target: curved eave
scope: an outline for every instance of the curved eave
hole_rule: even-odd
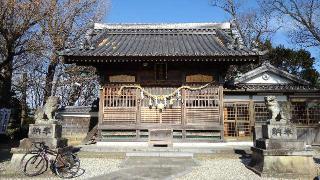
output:
[[[229,56],[63,56],[65,64],[66,63],[102,63],[123,62],[232,62],[236,63],[241,62],[254,62],[258,61],[259,57],[259,55],[236,56],[232,56],[228,55]]]

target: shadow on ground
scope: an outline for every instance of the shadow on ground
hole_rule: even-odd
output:
[[[240,155],[239,159],[241,160],[241,164],[242,163],[246,166],[248,166],[250,162],[251,158],[251,154],[247,153],[245,150],[239,149],[234,149],[234,153]]]
[[[12,145],[10,144],[4,143],[0,143],[0,163],[6,161],[10,161],[12,156],[12,155],[11,151],[10,153]]]

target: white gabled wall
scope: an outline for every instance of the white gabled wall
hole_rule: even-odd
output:
[[[280,76],[270,72],[266,72],[257,75],[249,79],[244,81],[243,83],[258,84],[284,84],[293,83],[292,81],[286,78],[280,77]]]

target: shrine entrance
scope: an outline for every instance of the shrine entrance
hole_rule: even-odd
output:
[[[179,99],[175,99],[169,106],[169,101],[162,102],[167,106],[162,111],[156,107],[152,106],[150,101],[155,101],[143,96],[140,89],[132,88],[124,88],[119,96],[119,92],[121,85],[106,85],[101,91],[101,96],[100,107],[104,108],[100,111],[99,129],[101,129],[102,141],[109,141],[129,140],[146,141],[149,136],[149,130],[154,129],[171,129],[173,132],[173,141],[220,141],[223,137],[222,109],[222,88],[217,86],[209,86],[200,90],[181,89],[178,93]],[[144,87],[144,91],[154,95],[165,95],[173,92],[179,87]],[[191,87],[197,87],[200,85],[194,85]]]

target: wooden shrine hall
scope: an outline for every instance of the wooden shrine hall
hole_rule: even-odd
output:
[[[242,113],[246,113],[248,117],[245,126],[241,126],[242,121],[232,123],[228,116],[235,119],[236,115],[229,112],[234,110],[230,105],[230,97],[244,95],[247,91],[240,91],[242,83],[226,85],[225,78],[226,72],[230,65],[249,63],[258,63],[262,53],[255,49],[249,49],[244,46],[237,30],[229,23],[183,23],[179,24],[95,24],[85,35],[83,43],[78,46],[66,48],[61,54],[65,63],[75,63],[82,66],[95,66],[100,77],[100,95],[98,129],[101,134],[101,141],[147,141],[152,130],[159,129],[167,129],[172,131],[173,142],[206,142],[221,141],[225,139],[224,135],[231,136],[251,135],[251,129],[254,125],[254,110],[252,102],[252,95],[260,93],[253,90],[246,100],[247,104],[240,100],[247,108]],[[299,87],[308,86],[308,82],[299,80],[292,78],[287,82],[298,83]],[[308,88],[307,92],[315,93],[320,91]],[[223,99],[228,96],[228,103]]]

